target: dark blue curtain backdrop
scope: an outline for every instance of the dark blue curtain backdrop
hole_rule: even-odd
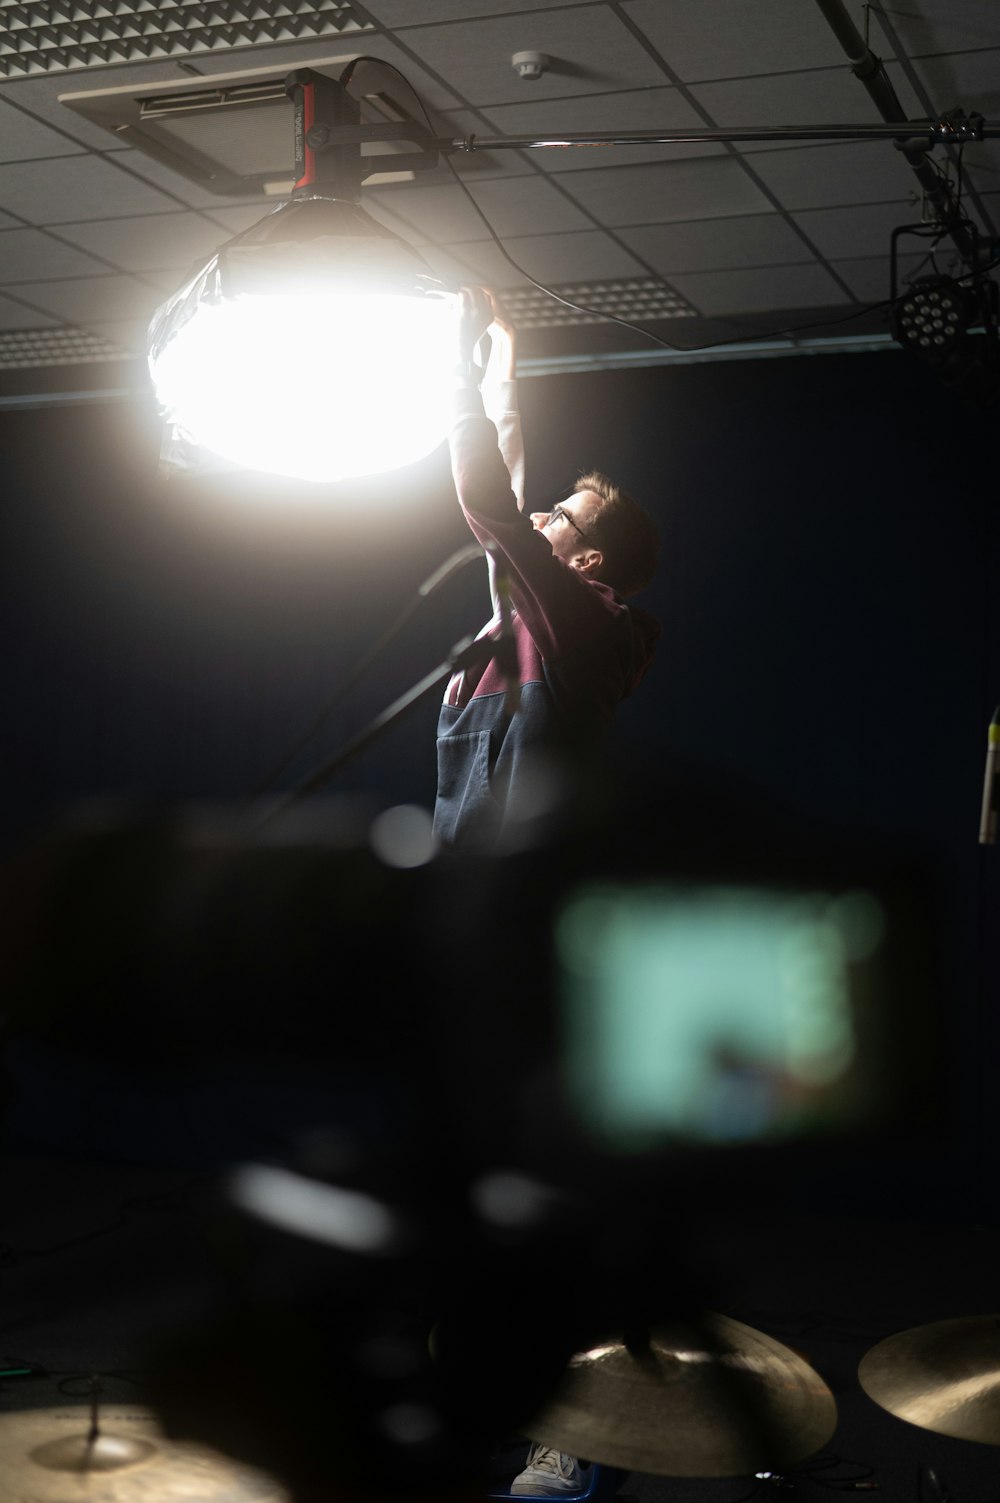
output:
[[[665,544],[661,576],[640,602],[663,618],[663,646],[641,693],[620,712],[613,754],[643,772],[654,801],[658,766],[690,766],[704,787],[735,790],[816,819],[920,846],[940,877],[954,1063],[941,1072],[968,1149],[992,1163],[997,1071],[996,974],[1000,851],[977,845],[987,723],[1000,696],[1000,639],[996,411],[974,411],[900,353],[755,360],[524,380],[529,501],[551,505],[584,468],[603,468],[643,500],[660,520]],[[10,850],[62,805],[90,795],[225,800],[245,795],[273,767],[434,569],[468,539],[456,507],[444,448],[411,470],[317,490],[270,481],[164,481],[157,476],[158,427],[147,405],[124,403],[8,412],[0,418],[3,491],[4,840]],[[444,660],[450,646],[484,620],[485,566],[474,562],[433,594],[284,778],[286,786],[323,764],[357,731]],[[364,792],[381,802],[433,801],[435,694],[346,769],[329,791]]]

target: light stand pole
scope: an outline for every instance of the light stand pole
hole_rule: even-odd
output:
[[[556,147],[590,147],[603,144],[626,145],[688,144],[712,142],[820,140],[900,140],[920,142],[930,146],[941,144],[959,145],[1000,135],[1000,126],[990,126],[978,115],[966,116],[957,114],[934,121],[903,121],[864,125],[840,124],[821,126],[740,127],[736,128],[708,127],[666,132],[626,131],[606,133],[576,132],[503,136],[485,136],[474,134],[457,138],[435,138],[434,145],[441,151],[486,151]]]
[[[463,638],[451,649],[446,660],[384,710],[325,764],[297,785],[261,818],[260,826],[286,813],[303,798],[320,790],[374,741],[435,692],[441,690],[454,673],[488,662],[497,655],[497,643],[489,636]]]

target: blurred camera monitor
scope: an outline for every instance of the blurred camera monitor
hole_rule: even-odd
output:
[[[892,963],[890,904],[873,889],[833,891],[714,884],[597,882],[569,892],[560,906],[553,935],[565,1090],[575,1113],[589,1133],[613,1149],[657,1148],[672,1142],[694,1144],[776,1143],[862,1130],[891,1112],[904,1063],[895,1037],[898,992],[908,984]]]

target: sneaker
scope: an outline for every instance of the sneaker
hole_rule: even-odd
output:
[[[555,1497],[576,1495],[585,1491],[590,1479],[590,1464],[583,1465],[575,1457],[537,1443],[529,1451],[525,1468],[512,1482],[510,1492],[516,1496],[542,1496]]]

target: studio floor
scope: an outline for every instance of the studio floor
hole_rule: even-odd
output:
[[[690,1228],[691,1254],[713,1260],[725,1298],[724,1313],[792,1349],[816,1369],[836,1401],[837,1428],[821,1451],[768,1482],[745,1476],[695,1478],[606,1470],[603,1490],[635,1503],[732,1503],[749,1495],[819,1499],[836,1490],[875,1491],[889,1503],[983,1503],[1000,1498],[1000,1427],[996,1375],[981,1384],[985,1423],[994,1425],[996,1444],[951,1438],[900,1420],[871,1399],[858,1382],[858,1362],[889,1335],[935,1322],[989,1315],[999,1308],[1000,1229],[993,1218],[957,1220],[954,1205],[931,1207],[918,1218],[844,1208],[820,1194],[822,1208],[810,1213],[797,1204],[773,1204],[750,1225],[721,1213]],[[5,1154],[2,1171],[3,1242],[0,1248],[0,1279],[4,1290],[0,1348],[7,1370],[21,1363],[32,1372],[0,1383],[0,1414],[8,1425],[31,1410],[78,1404],[83,1415],[97,1374],[104,1404],[142,1404],[149,1337],[184,1319],[203,1294],[207,1230],[200,1212],[206,1177],[187,1170],[20,1147]],[[14,1479],[15,1487],[2,1502],[57,1499],[34,1478]],[[139,1483],[135,1492],[114,1491],[114,1502],[154,1503],[168,1496]],[[207,1488],[198,1503],[237,1500],[241,1494]],[[71,1494],[95,1502],[106,1495],[98,1489]],[[329,1503],[340,1503],[334,1480]]]

